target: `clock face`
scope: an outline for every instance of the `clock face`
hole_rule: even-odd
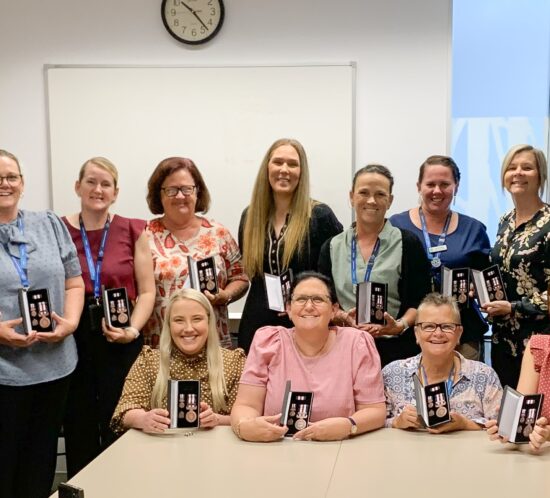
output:
[[[163,0],[161,8],[161,12],[163,23],[170,34],[179,41],[189,44],[201,44],[213,38],[218,32],[223,24],[224,16],[224,9],[223,0]]]

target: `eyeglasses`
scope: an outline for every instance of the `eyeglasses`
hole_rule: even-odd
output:
[[[167,197],[175,197],[180,192],[185,196],[189,196],[193,194],[197,191],[197,187],[194,185],[186,185],[179,187],[170,187],[160,188],[164,192]]]
[[[291,300],[294,303],[300,306],[305,306],[309,300],[315,306],[320,306],[329,302],[330,302],[330,297],[321,295],[298,295],[292,297]]]
[[[9,174],[11,175],[4,176],[0,176],[0,185],[2,184],[5,179],[7,183],[10,186],[15,187],[19,185],[21,183],[22,175],[18,174]]]
[[[448,334],[453,334],[456,330],[462,324],[452,323],[446,323],[424,322],[420,322],[415,324],[415,326],[418,326],[422,332],[431,333],[435,332],[439,327],[443,333]]]

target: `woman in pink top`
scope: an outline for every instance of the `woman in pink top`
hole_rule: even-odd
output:
[[[385,419],[385,403],[379,357],[371,334],[352,328],[328,327],[338,308],[335,290],[329,279],[315,272],[304,272],[297,277],[293,284],[290,301],[287,305],[287,312],[294,325],[292,329],[281,327],[266,327],[259,329],[255,335],[240,383],[238,394],[231,416],[232,427],[237,436],[247,441],[272,441],[283,437],[289,428],[279,425],[280,413],[287,379],[291,381],[293,391],[306,391],[314,394],[309,426],[295,434],[295,439],[312,440],[340,440],[350,436],[383,427]]]
[[[550,419],[550,335],[533,335],[530,339],[523,356],[520,375],[517,390],[523,394],[529,394],[540,393],[544,394],[544,400],[540,418],[536,422],[535,428],[530,435],[530,446],[537,452],[545,441],[550,441],[550,426],[547,424]],[[492,420],[487,423],[487,432],[492,440],[499,440],[502,442],[506,442],[503,438],[498,435],[498,428],[496,420]]]

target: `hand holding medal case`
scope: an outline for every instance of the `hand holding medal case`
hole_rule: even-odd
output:
[[[285,306],[290,298],[290,291],[293,279],[293,274],[291,268],[279,275],[264,274],[265,284],[269,309],[274,311],[283,312],[285,311]]]
[[[363,324],[368,323],[384,325],[387,324],[383,314],[387,311],[387,292],[388,288],[387,284],[367,281],[358,284],[356,290],[356,308],[357,316],[356,320],[358,324]]]
[[[22,319],[23,317],[23,326],[25,333],[29,334],[33,330],[37,332],[52,332],[54,327],[51,313],[52,309],[48,291],[47,289],[35,289],[31,290],[23,288],[19,290],[19,303]]]
[[[124,328],[130,326],[129,300],[128,299],[126,288],[115,288],[113,289],[103,289],[103,307],[105,320],[108,326],[118,328]]]
[[[505,288],[501,273],[497,264],[481,271],[472,269],[472,275],[476,292],[480,305],[484,305],[490,301],[508,300],[505,292]]]
[[[190,256],[188,256],[188,266],[190,285],[193,289],[203,292],[207,291],[212,294],[217,294],[219,290],[217,282],[217,272],[214,257],[209,257],[196,261]]]
[[[543,394],[524,395],[509,386],[505,386],[497,423],[499,429],[498,434],[513,443],[520,444],[529,442],[529,436],[533,429],[541,411],[544,398]]]
[[[200,398],[200,381],[196,380],[168,380],[167,397],[168,395],[168,408],[170,419],[170,430],[199,428]]]
[[[291,391],[290,385],[290,381],[287,381],[281,412],[281,420],[280,422],[282,426],[287,426],[288,430],[284,437],[289,437],[304,429],[308,426],[311,414],[313,398],[313,392],[297,392]]]
[[[416,406],[417,412],[425,426],[429,428],[446,423],[451,421],[449,401],[445,381],[440,382],[423,386],[417,374],[414,374],[413,380],[415,392]]]
[[[451,269],[446,267],[442,267],[441,276],[441,291],[442,295],[452,297],[457,301],[460,309],[464,309],[469,307],[470,272],[470,268],[465,268]]]

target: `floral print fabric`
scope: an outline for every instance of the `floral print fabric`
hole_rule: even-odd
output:
[[[189,286],[188,279],[188,266],[187,257],[191,256],[195,261],[209,257],[214,257],[217,271],[217,281],[219,288],[224,289],[229,282],[236,280],[249,281],[242,268],[241,256],[237,243],[225,227],[214,221],[201,218],[201,225],[198,232],[193,238],[183,241],[176,238],[164,225],[161,219],[157,218],[147,223],[145,230],[148,236],[153,258],[156,289],[156,297],[154,310],[144,330],[144,343],[157,348],[169,298],[175,292]],[[231,344],[229,331],[227,306],[215,306],[216,322],[222,347],[227,347]]]
[[[547,290],[550,279],[550,206],[546,204],[528,221],[516,227],[515,220],[515,209],[500,219],[496,242],[491,254],[491,261],[499,265],[506,288],[507,298],[515,306],[514,314],[493,319],[493,342],[498,344],[502,343],[509,354],[513,356],[522,355],[531,334],[544,332],[548,325],[548,307],[546,303]]]

